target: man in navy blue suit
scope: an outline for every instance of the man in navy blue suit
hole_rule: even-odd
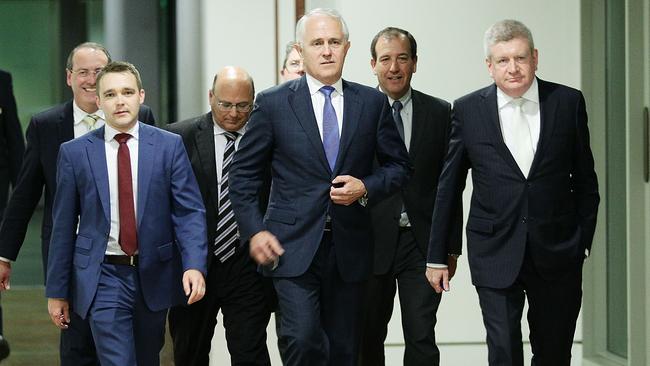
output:
[[[113,62],[105,66],[97,77],[97,104],[105,112],[106,125],[79,138],[61,145],[57,167],[57,190],[53,211],[53,227],[48,264],[46,293],[51,321],[62,330],[70,324],[69,305],[81,318],[88,319],[101,365],[132,366],[159,365],[159,353],[164,343],[165,316],[168,308],[185,301],[190,304],[200,300],[205,293],[207,242],[205,211],[197,183],[180,136],[138,122],[138,111],[145,97],[138,71],[129,63]]]
[[[100,44],[92,42],[84,42],[75,47],[68,55],[65,69],[67,85],[72,89],[73,99],[57,105],[33,116],[27,128],[26,136],[27,142],[23,163],[18,174],[17,182],[7,205],[0,230],[0,291],[10,289],[11,261],[15,261],[23,244],[31,217],[44,192],[44,197],[41,239],[41,248],[44,273],[47,273],[47,262],[52,226],[52,207],[56,189],[56,165],[60,144],[81,136],[104,125],[104,112],[96,105],[96,77],[100,69],[112,60],[109,52]],[[60,356],[61,366],[98,366],[95,348],[88,324],[72,312],[73,323],[61,333],[59,346]],[[138,120],[151,125],[155,123],[153,114],[149,106],[141,105]]]
[[[435,291],[449,290],[447,259],[452,214],[457,205],[455,201],[462,193],[468,169],[472,169],[473,191],[467,226],[467,249],[472,281],[477,290],[486,330],[490,365],[523,365],[521,322],[525,298],[529,303],[528,318],[534,365],[569,365],[573,338],[581,301],[582,264],[592,245],[599,200],[597,179],[590,145],[584,97],[580,91],[536,78],[538,54],[529,29],[519,21],[506,20],[495,23],[485,34],[485,50],[488,69],[495,83],[455,101],[449,147],[438,189],[428,252],[426,274]]]
[[[396,128],[385,96],[375,89],[342,80],[341,75],[346,54],[350,46],[346,24],[335,10],[315,9],[300,19],[296,28],[296,40],[304,61],[306,75],[260,93],[230,173],[230,196],[242,238],[250,240],[250,253],[263,267],[264,274],[272,277],[282,315],[280,336],[287,340],[286,365],[356,365],[360,326],[360,314],[363,286],[372,268],[372,234],[368,203],[377,202],[399,188],[411,173],[407,153]],[[257,193],[265,178],[269,165],[271,170],[272,184],[267,211],[263,218],[259,210]],[[372,169],[375,158],[378,166]]]

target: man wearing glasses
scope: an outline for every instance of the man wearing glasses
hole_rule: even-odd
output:
[[[59,146],[65,142],[81,136],[104,125],[104,112],[96,105],[96,75],[111,59],[109,53],[101,44],[86,42],[75,47],[68,56],[66,68],[66,80],[73,92],[73,100],[57,105],[32,117],[26,133],[27,146],[22,167],[19,173],[17,183],[5,210],[4,217],[0,230],[0,290],[8,290],[11,272],[11,261],[15,261],[24,240],[29,221],[45,187],[45,197],[42,226],[42,253],[44,273],[47,273],[48,252],[52,227],[52,208],[56,187],[56,171]],[[71,319],[69,328],[61,332],[60,349],[60,362],[62,366],[98,365],[95,348],[88,323],[71,310]],[[154,124],[154,117],[148,106],[141,106],[138,119],[148,124]]]
[[[296,79],[301,77],[305,73],[304,71],[302,58],[296,47],[298,43],[294,41],[290,41],[286,46],[285,57],[282,68],[280,72],[281,77],[283,82]]]
[[[222,311],[228,347],[233,365],[271,365],[266,344],[266,327],[270,318],[270,308],[266,300],[266,288],[254,262],[239,237],[239,231],[233,215],[228,193],[228,172],[232,158],[246,129],[246,124],[253,106],[254,88],[253,80],[244,69],[230,66],[223,69],[215,76],[212,87],[208,93],[211,111],[195,118],[169,125],[167,129],[182,136],[204,201],[208,231],[208,242],[211,247],[208,252],[208,273],[206,279],[206,293],[203,300],[188,306],[176,306],[169,311],[170,332],[173,340],[175,365],[208,365],[211,342],[219,310]]]

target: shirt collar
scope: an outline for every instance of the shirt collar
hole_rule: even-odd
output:
[[[88,113],[82,110],[76,103],[77,102],[73,100],[73,113],[74,125],[77,125],[82,122],[83,118],[87,115],[90,114],[94,114],[101,118],[99,119],[105,120],[105,116],[104,112],[100,109],[99,109],[93,113]]]
[[[526,92],[522,96],[523,99],[539,104],[539,96],[538,83],[536,77],[535,77],[532,84]],[[497,86],[497,104],[499,109],[501,109],[510,103],[514,98],[509,96],[505,93],[499,88]]]
[[[410,87],[408,90],[399,100],[402,104],[403,107],[407,105],[411,100],[412,96],[412,90]],[[389,104],[392,106],[395,100],[386,94],[387,97],[389,101]],[[384,92],[382,91],[380,87],[380,91]]]
[[[223,134],[227,131],[224,129],[216,123],[214,116],[212,116],[213,125],[214,125],[213,131],[215,136]],[[240,135],[238,136],[243,136],[246,130],[247,123],[246,123],[237,131],[236,132]]]
[[[321,86],[322,87],[326,85],[319,81],[308,74],[305,74],[310,93],[313,97],[314,94],[321,92],[320,91]],[[331,85],[339,95],[343,95],[342,79],[340,77],[335,83]]]
[[[104,137],[105,141],[109,142],[114,139],[115,135],[122,133],[109,125],[110,124],[105,124],[104,127],[105,128],[104,133]],[[138,140],[139,138],[139,122],[137,122],[130,130],[125,133],[127,133],[131,135],[133,139]]]

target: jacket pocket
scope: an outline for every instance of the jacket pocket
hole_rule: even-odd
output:
[[[469,230],[481,233],[490,234],[494,232],[494,226],[491,220],[474,217],[469,217],[467,224],[467,230]]]
[[[170,242],[157,247],[159,259],[161,262],[170,260],[172,258],[173,248],[173,242]]]
[[[266,216],[267,220],[274,221],[286,224],[293,225],[296,221],[296,217],[294,213],[280,209],[272,208],[268,208]]]

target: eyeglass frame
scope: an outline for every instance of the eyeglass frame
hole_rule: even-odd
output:
[[[231,111],[234,106],[237,113],[246,113],[251,111],[254,104],[246,102],[234,103],[232,103],[223,101],[219,101],[215,104],[217,104],[217,109],[218,109],[223,112],[229,112]]]
[[[103,68],[98,68],[94,70],[82,69],[75,70],[71,69],[68,69],[68,71],[74,74],[76,74],[80,77],[85,78],[91,76],[89,75],[96,76],[101,72]]]

